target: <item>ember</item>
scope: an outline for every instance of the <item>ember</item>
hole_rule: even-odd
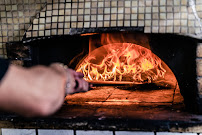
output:
[[[104,81],[102,82],[109,81],[117,82],[121,81],[137,83],[151,83],[164,78],[166,71],[164,67],[162,66],[162,62],[159,57],[158,57],[154,54],[148,49],[139,45],[134,44],[130,43],[112,43],[114,44],[110,44],[102,46],[96,49],[89,54],[79,65],[77,69],[77,72],[81,72],[84,74],[84,78],[88,81]]]

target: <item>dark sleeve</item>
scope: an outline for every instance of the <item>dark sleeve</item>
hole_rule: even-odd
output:
[[[1,80],[5,74],[8,69],[9,65],[9,61],[4,59],[1,59],[0,57],[0,82]]]

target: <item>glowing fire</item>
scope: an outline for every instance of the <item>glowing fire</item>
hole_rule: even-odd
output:
[[[112,43],[114,44],[105,45],[96,49],[89,54],[82,62],[77,68],[77,72],[81,72],[84,74],[84,78],[88,81],[124,81],[138,83],[150,83],[160,78],[164,78],[166,71],[163,67],[162,64],[161,60],[148,49],[138,45],[130,43]]]

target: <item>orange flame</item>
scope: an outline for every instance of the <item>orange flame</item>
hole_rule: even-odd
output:
[[[88,81],[126,81],[140,83],[150,83],[160,78],[164,78],[166,71],[163,67],[162,64],[161,60],[148,49],[138,45],[130,43],[112,43],[114,44],[105,45],[96,49],[84,59],[82,63],[78,66],[77,71],[78,72],[82,72],[84,75],[84,79]]]

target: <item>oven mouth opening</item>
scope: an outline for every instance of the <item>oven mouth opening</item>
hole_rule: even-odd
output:
[[[80,35],[56,36],[45,39],[35,40],[27,42],[24,42],[24,46],[30,47],[31,60],[29,62],[23,61],[31,65],[36,65],[40,64],[44,65],[48,65],[54,62],[59,62],[63,63],[69,67],[77,70],[82,61],[99,48],[106,49],[108,45],[115,46],[115,44],[119,46],[127,46],[131,45],[138,46],[144,50],[150,50],[157,58],[161,59],[161,66],[166,70],[164,79],[148,80],[148,76],[141,80],[135,81],[123,80],[119,81],[119,76],[117,80],[92,80],[88,80],[89,82],[94,84],[94,88],[88,92],[84,93],[79,93],[72,95],[66,97],[68,103],[78,104],[111,102],[115,103],[121,101],[137,104],[148,103],[162,104],[161,103],[168,105],[176,103],[184,103],[192,109],[197,107],[196,74],[195,72],[196,68],[195,64],[196,56],[196,52],[191,50],[195,50],[196,41],[192,38],[173,34],[147,34],[139,32],[135,32],[127,31],[121,32],[114,31],[116,32],[102,33],[96,33]],[[133,93],[135,96],[129,96]],[[140,94],[144,94],[144,96],[139,96]],[[138,97],[146,97],[141,99]],[[122,99],[124,100],[117,100]],[[130,99],[132,100],[125,100]]]

